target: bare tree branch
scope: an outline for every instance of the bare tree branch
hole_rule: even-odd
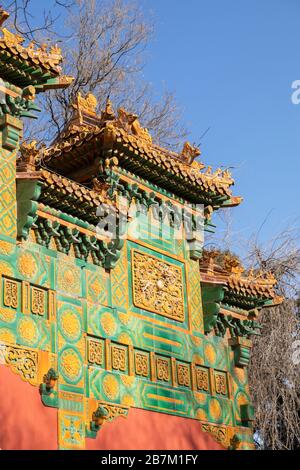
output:
[[[49,9],[38,13],[38,19],[34,13],[35,8],[32,5],[32,0],[14,0],[10,1],[4,1],[3,8],[10,13],[10,22],[16,31],[24,37],[30,40],[37,40],[37,35],[48,33],[47,34],[55,35],[55,25],[60,13],[59,9],[69,10],[74,4],[74,0],[53,0],[49,1]],[[56,8],[57,12],[57,16],[53,16],[53,12]]]
[[[285,300],[280,306],[263,309],[260,314],[260,322],[262,326],[261,335],[254,338],[249,369],[249,382],[251,395],[256,412],[254,427],[254,437],[258,448],[265,449],[300,449],[300,382],[299,365],[293,364],[293,345],[296,339],[300,339],[300,296],[299,288],[300,266],[300,242],[299,220],[294,221],[290,226],[264,243],[259,242],[259,236],[266,219],[256,234],[246,240],[238,233],[234,233],[231,226],[231,219],[230,214],[228,219],[222,217],[225,228],[222,237],[210,237],[208,244],[213,245],[225,252],[234,247],[240,252],[247,254],[242,261],[246,268],[272,272],[278,281],[276,288],[279,295],[284,296]]]
[[[64,42],[64,72],[75,78],[69,89],[53,91],[41,98],[42,107],[45,111],[38,122],[30,125],[34,127],[36,140],[51,141],[63,129],[71,114],[71,105],[79,91],[85,93],[92,92],[98,100],[99,110],[104,107],[108,95],[116,108],[121,106],[138,115],[141,122],[152,134],[155,141],[162,145],[175,149],[187,137],[187,130],[181,125],[182,115],[173,93],[166,90],[156,97],[150,84],[144,81],[142,74],[147,46],[153,32],[153,26],[145,16],[139,4],[131,0],[74,0],[74,2],[62,2],[63,7],[68,9],[64,34],[67,39]],[[22,10],[22,24],[30,25],[27,11],[29,0],[19,0],[14,3],[16,11],[14,18],[16,22],[20,22],[19,8]],[[43,27],[51,36],[51,30],[55,21],[51,16],[46,16]],[[19,31],[24,33],[24,27],[19,27]],[[28,132],[32,134],[29,123]]]
[[[299,365],[293,364],[293,343],[300,335],[299,296],[300,252],[298,227],[293,227],[285,230],[264,245],[259,244],[257,235],[251,239],[247,258],[249,266],[272,272],[278,281],[277,289],[279,294],[286,296],[283,304],[274,308],[263,310],[260,317],[263,328],[260,336],[254,339],[249,372],[250,390],[256,410],[255,429],[259,438],[260,446],[265,449],[291,449],[300,448],[300,382]]]

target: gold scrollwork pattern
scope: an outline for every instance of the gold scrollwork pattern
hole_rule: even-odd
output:
[[[190,386],[190,370],[188,365],[182,364],[178,364],[177,367],[177,375],[178,385],[188,387]]]
[[[208,370],[201,367],[196,367],[196,382],[197,390],[202,391],[209,392],[209,372]]]
[[[146,377],[148,377],[149,373],[149,355],[146,353],[136,352],[135,355],[135,369],[136,375]]]
[[[36,386],[38,379],[38,352],[33,350],[2,344],[0,346],[0,364],[5,364],[7,365],[24,380]]]
[[[112,348],[112,367],[114,370],[118,370],[124,372],[126,371],[126,367],[127,363],[126,358],[126,350],[123,348],[113,345]]]
[[[44,316],[46,312],[45,311],[45,307],[46,301],[45,303],[46,294],[44,290],[37,288],[33,287],[31,291],[31,309],[33,314],[37,314],[41,316]]]
[[[10,307],[16,309],[18,308],[18,283],[15,281],[8,279],[4,279],[4,296],[3,300],[4,304],[6,307]]]
[[[154,312],[177,321],[183,322],[185,318],[182,268],[178,266],[147,254],[132,250],[133,292],[134,306]]]
[[[156,362],[157,374],[157,379],[163,381],[168,382],[170,379],[170,365],[169,360],[160,358],[157,358]]]
[[[104,350],[103,346],[103,342],[98,341],[89,339],[88,342],[88,360],[91,364],[95,364],[101,366],[103,365],[103,350]]]
[[[225,397],[228,393],[227,388],[227,383],[226,376],[224,373],[216,372],[215,375],[215,385],[216,393],[218,394],[225,395]]]
[[[216,426],[210,424],[206,424],[202,423],[201,426],[203,431],[206,432],[210,433],[214,439],[222,445],[227,448],[229,445],[230,437],[228,431],[226,427]]]
[[[129,409],[129,407],[125,406],[115,405],[117,404],[100,403],[103,408],[108,412],[107,421],[111,421],[116,418],[120,417],[127,418]]]

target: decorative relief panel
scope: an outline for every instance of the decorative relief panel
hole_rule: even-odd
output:
[[[216,373],[215,371],[215,389],[217,394],[226,396],[228,395],[227,382],[226,374],[222,372],[217,371]]]
[[[76,385],[81,380],[83,372],[83,363],[81,355],[77,349],[73,347],[66,346],[60,354],[59,359],[59,373],[61,373],[62,377],[66,382],[66,383]]]
[[[124,373],[127,369],[127,349],[124,348],[116,345],[112,345],[111,349],[112,363],[112,367],[114,370],[118,370]]]
[[[85,444],[84,431],[84,418],[79,414],[72,413],[61,410],[59,410],[59,443],[61,449],[83,449]]]
[[[8,279],[4,279],[4,289],[3,302],[6,307],[10,307],[16,309],[18,308],[18,282]]]
[[[132,250],[133,295],[134,306],[154,312],[177,321],[183,322],[185,318],[184,305],[183,277],[181,268],[173,264],[139,251]]]
[[[48,312],[54,314],[55,310],[56,300],[55,293],[48,289],[40,288],[30,284],[29,282],[3,277],[3,281],[1,285],[3,288],[3,295],[1,295],[4,307],[7,307],[15,310],[20,309],[21,312],[25,314],[33,314],[45,317]]]
[[[162,381],[169,382],[170,378],[170,363],[169,359],[165,359],[160,357],[157,357],[156,362],[157,375],[157,379]]]
[[[180,363],[177,366],[177,377],[178,385],[188,387],[190,387],[190,370],[189,365]]]
[[[24,380],[34,385],[38,384],[37,383],[38,377],[38,355],[37,351],[19,347],[2,344],[0,346],[0,364],[4,363],[11,367],[12,370],[20,376]]]
[[[144,377],[148,377],[149,375],[150,370],[149,363],[149,355],[148,353],[144,353],[140,351],[136,351],[135,354],[135,371],[136,375]]]
[[[201,367],[196,367],[196,382],[197,390],[202,391],[209,392],[210,387],[209,384],[209,370],[205,368]]]
[[[111,404],[103,402],[100,402],[101,406],[107,411],[107,420],[110,421],[114,420],[116,418],[120,417],[127,418],[128,414],[128,407],[119,405],[117,404]]]
[[[35,314],[43,316],[46,314],[46,293],[43,289],[35,288],[37,287],[32,287],[31,292],[31,310],[33,314]]]
[[[88,361],[92,364],[99,365],[97,366],[101,366],[103,365],[104,347],[103,341],[93,340],[95,339],[89,339],[88,342]]]
[[[229,437],[229,430],[225,427],[219,426],[215,426],[210,424],[206,424],[202,423],[201,427],[202,431],[210,433],[213,436],[215,440],[225,447],[228,447],[230,438]]]

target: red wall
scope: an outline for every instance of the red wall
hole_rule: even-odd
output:
[[[202,432],[197,421],[189,419],[137,409],[131,409],[127,419],[118,418],[111,423],[105,424],[96,439],[86,439],[86,447],[90,450],[181,450],[195,450],[222,449],[220,445],[215,442],[210,435]],[[45,407],[42,403],[38,389],[23,381],[6,366],[0,366],[0,448],[4,450],[34,450],[57,449],[57,409]]]
[[[42,403],[38,388],[32,386],[24,381],[7,367],[2,365],[0,368],[0,448],[4,450],[36,450],[57,449],[57,410],[53,408],[47,408]]]
[[[219,450],[223,449],[210,435],[201,431],[200,424],[195,420],[137,409],[130,409],[127,419],[119,417],[110,423],[106,423],[100,431],[96,439],[87,439],[87,449],[92,450],[100,449],[121,450]]]

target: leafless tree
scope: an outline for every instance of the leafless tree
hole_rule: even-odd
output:
[[[9,22],[20,35],[32,41],[40,37],[40,33],[54,34],[56,21],[61,13],[61,9],[69,9],[74,5],[74,0],[50,0],[48,3],[48,8],[39,12],[40,17],[37,19],[34,10],[37,6],[32,4],[32,0],[5,0],[3,3],[2,8],[10,13],[10,20]]]
[[[276,450],[287,449],[292,450],[300,447],[300,392],[299,365],[294,364],[292,360],[294,350],[292,346],[296,338],[299,327],[299,321],[296,314],[295,303],[292,299],[286,299],[282,305],[264,311],[261,317],[262,330],[260,336],[254,340],[251,360],[249,368],[250,378],[250,389],[256,412],[256,418],[254,427],[256,440],[258,448]]]
[[[260,230],[246,241],[242,233],[233,231],[230,214],[228,218],[221,216],[223,228],[221,236],[209,236],[205,248],[215,247],[225,253],[229,250],[235,249],[240,253],[239,259],[246,268],[272,272],[278,281],[276,288],[278,295],[285,298],[282,304],[272,308],[265,308],[261,311],[259,319],[262,327],[260,336],[254,337],[249,370],[249,381],[252,398],[256,413],[254,427],[254,436],[256,440],[257,447],[261,449],[300,449],[300,365],[294,362],[295,342],[300,339],[300,291],[299,287],[300,267],[300,249],[299,242],[300,238],[299,221],[293,221],[290,227],[284,230],[267,242],[259,242]],[[246,256],[241,255],[246,252]]]
[[[300,364],[294,364],[293,357],[295,340],[300,339],[299,290],[300,258],[299,231],[294,228],[286,230],[263,246],[258,241],[256,236],[251,240],[248,255],[248,265],[258,269],[270,271],[274,274],[278,282],[277,288],[278,294],[285,297],[284,302],[279,306],[261,311],[260,319],[263,328],[260,336],[255,338],[254,341],[249,369],[250,388],[256,412],[255,428],[258,447],[265,449],[293,449],[300,448],[300,375],[299,370]]]
[[[156,96],[151,84],[144,79],[143,74],[147,46],[153,33],[153,24],[145,15],[139,3],[133,0],[52,0],[41,24],[35,19],[31,6],[31,0],[15,0],[6,6],[11,10],[14,25],[18,32],[39,42],[45,42],[45,33],[48,40],[54,41],[58,39],[63,43],[64,73],[75,78],[67,90],[56,90],[40,97],[41,107],[44,111],[38,125],[28,123],[27,130],[28,137],[33,136],[37,140],[51,141],[63,128],[70,118],[71,104],[79,91],[85,93],[92,92],[98,100],[100,110],[109,96],[116,108],[121,106],[138,115],[143,125],[148,128],[157,142],[162,145],[176,148],[187,135],[186,129],[181,125],[182,113],[176,102],[174,94],[166,90]],[[63,27],[58,27],[51,6],[57,8],[65,19]]]

